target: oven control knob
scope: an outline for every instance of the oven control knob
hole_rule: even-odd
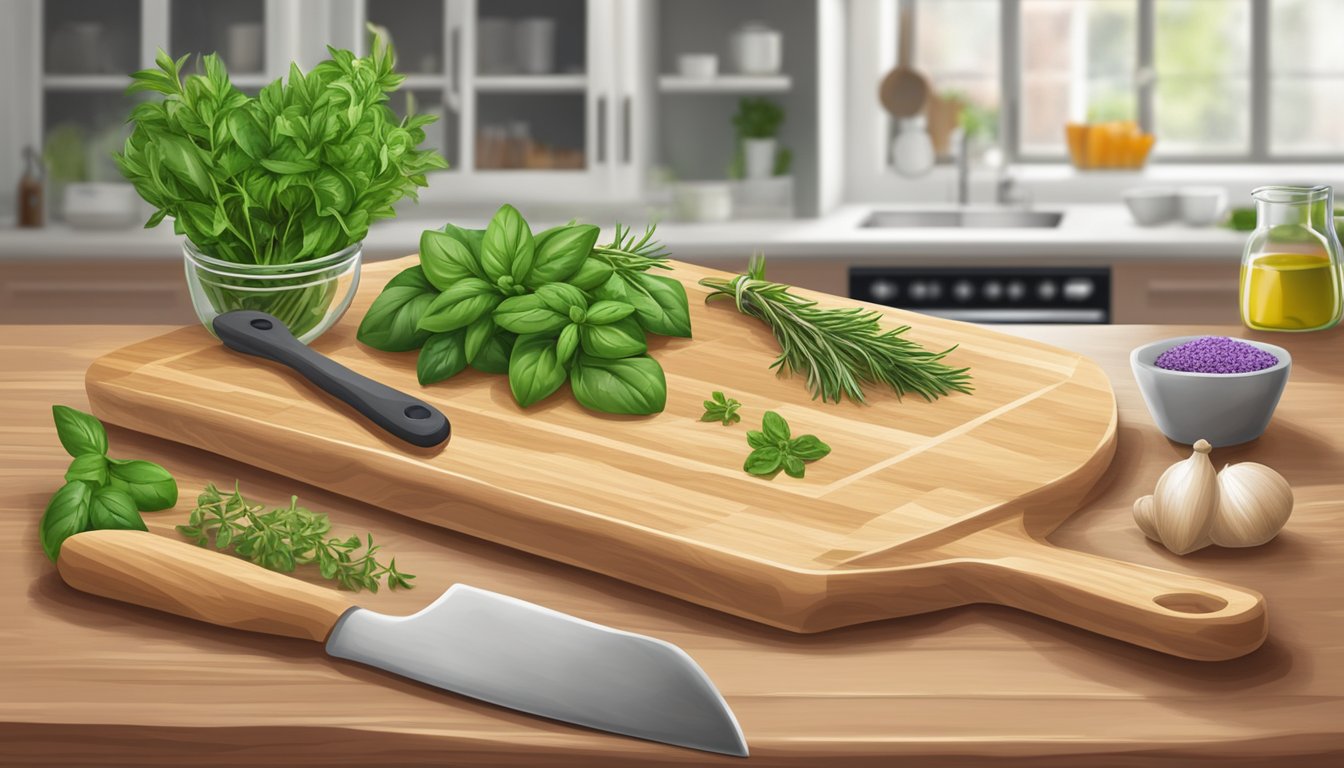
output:
[[[932,300],[937,300],[941,298],[942,292],[942,284],[936,280],[931,280],[926,284],[928,297]]]
[[[1006,291],[1008,299],[1015,302],[1020,300],[1025,296],[1026,290],[1025,284],[1020,280],[1013,280],[1007,284]]]
[[[880,279],[873,282],[870,289],[872,296],[876,301],[885,303],[895,298],[897,294],[897,288],[895,283],[889,280],[884,279]]]
[[[1092,296],[1095,289],[1093,281],[1088,278],[1071,278],[1064,283],[1063,290],[1063,295],[1067,300],[1080,302],[1085,301]]]
[[[915,301],[922,301],[928,296],[928,290],[924,281],[921,280],[911,281],[908,290],[910,298]]]
[[[955,283],[953,287],[953,294],[955,299],[959,302],[968,302],[973,296],[974,292],[974,288],[970,281],[962,279]]]
[[[1037,286],[1037,294],[1039,299],[1043,301],[1049,301],[1053,300],[1058,290],[1054,281],[1046,279],[1040,282]]]
[[[1002,297],[1003,291],[1003,285],[997,280],[988,280],[984,285],[982,290],[985,298],[990,301],[997,301]]]

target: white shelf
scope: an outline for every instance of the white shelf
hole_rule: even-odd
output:
[[[130,75],[122,74],[47,74],[42,77],[42,85],[44,89],[53,91],[94,90],[121,91],[131,84]]]
[[[678,75],[661,75],[658,82],[660,91],[664,93],[771,93],[786,92],[791,89],[791,77],[787,75],[722,75],[711,78],[695,78]]]
[[[582,92],[588,88],[588,79],[586,74],[552,74],[550,75],[478,75],[475,79],[475,85],[478,92]]]
[[[237,88],[260,88],[265,86],[272,82],[275,78],[263,73],[230,73],[229,78],[230,82]]]

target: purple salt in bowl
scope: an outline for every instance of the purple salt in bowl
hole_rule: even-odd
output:
[[[1203,438],[1216,447],[1233,445],[1257,439],[1266,429],[1284,389],[1291,366],[1291,355],[1283,348],[1263,342],[1223,337],[1187,336],[1158,341],[1137,348],[1131,352],[1131,367],[1149,411],[1160,430],[1171,440],[1189,445]],[[1160,360],[1166,366],[1199,369],[1195,371],[1174,370],[1157,365]],[[1269,361],[1264,355],[1272,356],[1273,362],[1266,367],[1254,368]],[[1225,370],[1235,372],[1207,372]]]

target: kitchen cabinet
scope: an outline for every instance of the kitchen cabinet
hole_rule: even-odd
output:
[[[1125,324],[1240,323],[1238,299],[1240,267],[1239,261],[1230,259],[1226,261],[1179,261],[1165,260],[1119,261],[1112,266],[1112,322]]]

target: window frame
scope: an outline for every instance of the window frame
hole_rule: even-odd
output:
[[[1250,0],[1250,37],[1249,96],[1246,107],[1249,111],[1249,141],[1247,151],[1229,153],[1163,154],[1154,158],[1157,162],[1199,165],[1232,164],[1294,164],[1338,162],[1344,159],[1344,151],[1333,153],[1313,153],[1273,152],[1271,148],[1268,105],[1270,100],[1270,0]],[[1002,0],[1000,7],[1000,75],[1001,79],[1000,136],[1006,161],[1019,164],[1055,164],[1068,161],[1067,152],[1054,154],[1022,152],[1020,131],[1020,113],[1022,101],[1022,71],[1021,0]],[[1138,123],[1144,131],[1151,131],[1155,121],[1156,78],[1154,72],[1156,21],[1156,0],[1134,0],[1138,5],[1136,98]],[[917,5],[921,0],[899,0]]]

